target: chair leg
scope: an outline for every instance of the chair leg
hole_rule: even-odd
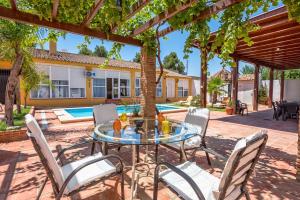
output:
[[[48,177],[46,177],[39,190],[37,195],[36,200],[39,200],[43,190],[48,180]]]
[[[155,161],[157,164],[158,156],[158,147],[159,149],[158,145],[155,145]]]
[[[135,145],[136,151],[137,162],[138,164],[140,160],[139,153],[139,145]]]
[[[95,150],[95,141],[93,141],[91,149],[91,155],[93,155]]]
[[[180,164],[182,161],[183,156],[182,151],[180,151]]]
[[[247,190],[244,191],[244,192],[246,199],[247,200],[251,200],[250,196]]]
[[[119,145],[118,150],[117,148],[118,152],[120,152],[121,148],[121,145]]]
[[[210,158],[208,152],[205,151],[206,156],[207,160],[209,166],[213,166],[211,164]],[[205,148],[207,148],[205,141],[204,140],[202,146]]]
[[[124,200],[125,200],[124,184],[124,173],[122,170],[121,175],[121,199]]]
[[[154,172],[154,184],[153,188],[154,186],[153,191],[153,200],[157,200],[158,192],[159,176],[159,168],[157,165]]]

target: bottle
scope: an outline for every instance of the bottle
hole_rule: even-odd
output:
[[[166,118],[163,122],[162,120],[162,132],[165,136],[166,135],[170,133],[170,123]]]
[[[116,119],[113,124],[113,129],[115,133],[120,133],[121,127],[121,121],[118,119]]]

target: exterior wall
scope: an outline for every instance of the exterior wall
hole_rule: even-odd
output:
[[[284,100],[300,102],[300,80],[285,80],[284,85]],[[279,101],[280,99],[280,80],[274,80],[273,91],[273,100],[275,101]],[[268,90],[269,86],[269,80],[263,80],[262,83],[262,85],[266,86]]]
[[[242,102],[248,104],[248,106],[253,104],[253,97],[254,85],[254,81],[252,80],[249,80],[245,81],[239,81],[238,86],[238,99]]]
[[[200,95],[200,85],[201,83],[199,78],[199,80],[197,79],[192,79],[192,96]]]
[[[33,105],[37,107],[65,107],[88,106],[104,103],[107,98],[94,98],[92,93],[93,83],[91,78],[86,78],[86,82],[85,93],[86,94],[85,98],[59,98],[37,99],[32,99],[29,94],[27,100],[27,105]],[[179,80],[183,79],[188,81],[189,88],[188,95],[192,95],[192,79],[188,77],[168,77],[164,74],[162,78],[162,97],[157,97],[156,100],[157,103],[173,102],[181,100],[184,100],[188,97],[178,97],[178,93],[177,89]],[[105,67],[105,70],[117,70],[121,72],[130,72],[130,97],[126,97],[120,98],[122,102],[126,102],[131,103],[135,102],[136,98],[135,93],[135,83],[136,73],[141,71],[140,70],[120,67]],[[53,60],[34,59],[34,62],[43,64],[52,65],[71,68],[80,67],[84,68],[88,71],[93,71],[93,69],[97,69],[98,67],[97,65],[77,63],[58,61]],[[167,94],[166,79],[171,78],[175,80],[175,97],[171,98],[167,98]],[[11,63],[7,61],[0,61],[0,69],[11,69]],[[25,101],[24,96],[24,92],[21,88],[21,104],[24,104]]]

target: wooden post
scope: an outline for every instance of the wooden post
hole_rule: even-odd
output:
[[[207,65],[208,65],[207,59],[208,50],[205,48],[200,48],[201,55],[201,75],[200,92],[200,105],[202,108],[206,108],[207,104],[207,69],[208,69]]]
[[[285,82],[284,77],[284,70],[282,70],[281,75],[280,90],[280,101],[283,101],[284,97],[284,80]]]
[[[298,152],[296,162],[296,179],[299,183],[300,181],[300,113],[299,113],[298,128]]]
[[[155,100],[157,99],[155,98],[156,92],[156,61],[155,52],[151,52],[147,47],[142,47],[141,52],[141,100],[140,105],[141,103],[141,109],[142,117],[145,117],[154,118],[156,114]]]
[[[269,75],[270,82],[269,83],[269,96],[268,107],[271,108],[272,108],[273,96],[273,84],[274,80],[273,82],[274,76],[274,69],[272,68],[270,68]]]
[[[253,111],[258,111],[258,98],[259,82],[259,70],[260,66],[256,64],[255,67],[254,80],[254,84],[253,99]]]
[[[236,66],[234,67],[232,67],[232,95],[231,93],[232,98],[231,98],[233,106],[233,113],[236,114],[237,110],[236,106],[238,98],[238,76],[239,60],[237,59],[235,59],[235,62]]]

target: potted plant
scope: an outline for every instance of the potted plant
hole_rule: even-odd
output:
[[[234,114],[233,113],[233,104],[231,100],[230,100],[227,105],[225,109],[227,114],[230,115]]]

